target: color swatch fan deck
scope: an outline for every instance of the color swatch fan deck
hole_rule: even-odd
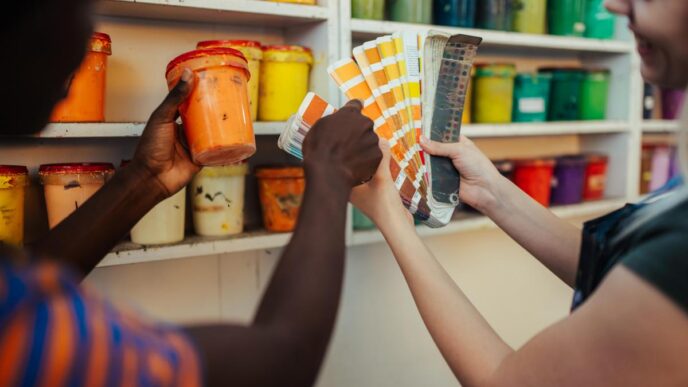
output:
[[[364,105],[362,113],[373,121],[376,133],[389,142],[392,155],[390,168],[402,201],[416,218],[431,227],[441,227],[449,223],[459,201],[459,175],[448,158],[425,155],[419,144],[420,135],[445,143],[458,142],[465,99],[473,63],[481,38],[467,35],[450,35],[435,31],[425,33],[403,32],[381,37],[353,49],[353,58],[339,61],[328,68],[329,73],[347,98],[361,100]],[[335,108],[317,95],[309,93],[297,113],[290,118],[278,142],[280,148],[297,157],[302,158],[301,146],[307,132],[321,118],[335,112]]]

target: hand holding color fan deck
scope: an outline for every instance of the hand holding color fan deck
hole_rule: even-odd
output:
[[[390,143],[392,158],[390,167],[396,187],[404,204],[416,218],[431,227],[442,227],[449,223],[459,200],[459,175],[448,159],[424,155],[419,144],[420,134],[443,143],[458,142],[463,112],[472,66],[481,38],[467,35],[449,35],[434,31],[426,33],[403,32],[381,37],[353,49],[353,59],[344,59],[330,66],[328,72],[348,98],[363,101],[362,113],[374,122],[376,133]],[[301,148],[305,136],[317,120],[334,112],[335,108],[317,95],[309,93],[295,116],[291,117],[278,142],[279,147],[296,157],[303,158]]]

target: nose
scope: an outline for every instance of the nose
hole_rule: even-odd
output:
[[[631,16],[631,0],[605,0],[604,3],[605,7],[612,13],[619,15],[626,16]]]

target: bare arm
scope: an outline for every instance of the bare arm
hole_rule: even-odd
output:
[[[688,316],[664,295],[622,266],[615,268],[593,296],[571,316],[539,334],[522,348],[514,352],[492,329],[419,238],[409,220],[389,177],[381,169],[371,183],[354,190],[353,203],[375,220],[393,251],[425,324],[448,364],[463,386],[513,387],[526,386],[688,386],[688,370],[684,365],[688,350]]]
[[[178,83],[152,115],[143,133],[132,162],[125,168],[117,172],[113,179],[95,194],[80,208],[56,227],[33,247],[33,252],[40,256],[57,260],[74,268],[84,278],[146,213],[162,200],[177,192],[188,183],[199,168],[193,163],[181,144],[175,122],[179,106],[193,88],[193,78],[190,72],[184,75],[184,81]]]
[[[307,186],[297,228],[278,265],[260,305],[253,324],[247,327],[222,325],[191,327],[187,329],[202,354],[209,385],[235,386],[306,386],[314,384],[329,342],[335,320],[340,297],[344,269],[346,208],[352,187],[371,176],[379,164],[380,154],[371,122],[360,115],[360,105],[350,105],[329,118],[323,120],[311,130],[304,145]]]
[[[462,137],[459,143],[448,144],[426,141],[421,144],[427,152],[434,155],[449,157],[461,174],[461,200],[480,210],[563,281],[571,286],[574,285],[581,244],[581,231],[570,223],[560,218],[531,198],[507,179],[501,176],[494,166],[467,137]]]

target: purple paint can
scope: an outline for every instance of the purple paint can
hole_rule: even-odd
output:
[[[651,168],[651,178],[649,188],[651,192],[655,191],[664,186],[669,180],[672,149],[668,146],[660,145],[655,148],[652,155]]]
[[[552,193],[552,205],[565,205],[579,203],[583,201],[583,195],[585,179],[586,159],[583,155],[570,155],[557,158],[554,173]]]
[[[684,90],[662,89],[661,98],[662,111],[662,115],[663,119],[672,120],[678,119],[681,113],[684,97]]]
[[[680,170],[679,159],[679,155],[678,150],[676,146],[672,146],[671,151],[671,155],[669,173],[669,179],[673,179],[673,178],[678,176],[681,172]]]

